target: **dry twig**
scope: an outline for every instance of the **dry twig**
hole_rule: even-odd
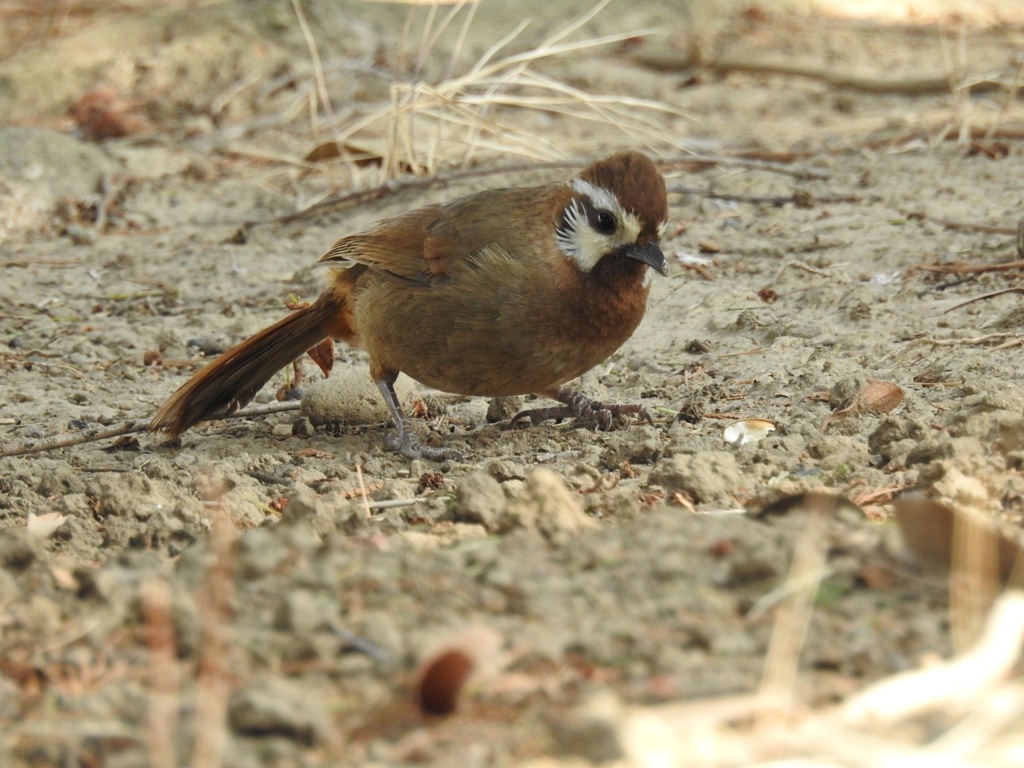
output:
[[[274,219],[245,223],[247,229],[267,224],[287,224],[361,206],[402,192],[426,190],[435,187],[446,187],[455,182],[490,176],[504,176],[553,170],[574,169],[598,158],[577,158],[571,159],[530,162],[471,168],[463,168],[446,172],[439,172],[429,176],[410,176],[391,180],[373,187],[357,190],[323,200],[294,213]],[[687,167],[740,167],[748,170],[787,175],[795,178],[823,180],[831,176],[827,171],[802,167],[795,168],[782,163],[747,157],[697,154],[686,153],[657,159],[657,163],[664,171]]]
[[[699,56],[696,51],[673,51],[669,52],[640,52],[634,57],[637,62],[651,69],[664,72],[683,71],[697,66],[717,73],[741,72],[753,74],[772,74],[818,81],[834,88],[840,88],[875,94],[891,94],[913,96],[947,93],[950,89],[950,78],[945,74],[928,75],[920,77],[888,77],[872,74],[859,75],[818,66],[795,64],[790,61],[753,60],[746,56],[721,56],[711,59],[705,59]],[[978,77],[965,80],[972,93],[976,93],[1004,88],[1007,84],[997,78]]]
[[[150,421],[146,419],[127,422],[108,429],[92,429],[58,435],[32,440],[0,444],[0,457],[5,457],[40,453],[121,436],[148,431]],[[264,416],[270,414],[298,410],[301,405],[298,401],[284,401],[251,406],[226,415],[219,415],[216,419],[250,418]]]

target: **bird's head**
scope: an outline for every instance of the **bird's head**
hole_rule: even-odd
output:
[[[664,179],[651,160],[640,152],[630,151],[616,154],[592,164],[568,182],[572,193],[556,224],[555,241],[562,253],[582,272],[589,273],[606,259],[631,259],[651,267],[663,275],[667,274],[667,264],[659,244],[668,218],[667,195]]]

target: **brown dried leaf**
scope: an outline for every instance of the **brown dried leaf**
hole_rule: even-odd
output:
[[[307,351],[309,355],[317,365],[323,373],[325,377],[328,377],[333,367],[334,357],[334,341],[331,339],[326,339]]]
[[[901,404],[904,398],[904,392],[900,387],[892,383],[870,380],[856,395],[847,407],[837,410],[826,419],[822,429],[826,429],[833,419],[865,413],[888,413]]]
[[[482,672],[495,672],[503,638],[495,631],[481,625],[464,629],[451,636],[425,657],[416,676],[415,693],[416,701],[422,712],[429,715],[448,715],[457,708],[460,695],[470,679]]]
[[[422,493],[428,490],[437,490],[443,487],[445,479],[443,474],[435,470],[423,473],[419,479],[417,487],[417,493]]]
[[[469,654],[459,649],[451,649],[436,656],[423,668],[417,687],[417,703],[424,713],[430,715],[448,715],[456,709],[459,694],[475,668],[473,661]]]
[[[304,160],[308,162],[318,162],[337,158],[341,156],[341,151],[338,145],[335,141],[327,141],[316,146],[304,156]]]
[[[153,126],[147,117],[136,109],[134,105],[120,96],[112,87],[98,87],[84,94],[70,106],[69,112],[82,133],[88,138],[97,140],[127,136],[153,131]]]
[[[891,383],[871,380],[856,396],[850,407],[855,408],[862,412],[888,413],[901,404],[904,398],[904,391],[898,386]]]
[[[344,157],[358,167],[381,166],[384,160],[380,153],[366,148],[357,146],[347,142],[340,145],[332,140],[320,144],[313,148],[304,158],[307,162],[317,162]]]

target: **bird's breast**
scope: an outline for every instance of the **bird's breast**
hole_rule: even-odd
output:
[[[641,268],[617,281],[589,280],[558,255],[547,259],[494,246],[454,267],[446,277],[427,285],[371,271],[362,276],[352,295],[356,323],[363,346],[385,370],[404,373],[426,385],[444,391],[469,395],[500,396],[534,393],[572,380],[606,359],[632,334],[645,312],[647,292]]]

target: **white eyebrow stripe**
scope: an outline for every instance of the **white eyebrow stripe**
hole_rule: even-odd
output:
[[[590,198],[595,207],[608,210],[613,212],[622,213],[622,208],[618,200],[612,193],[607,190],[592,184],[582,178],[576,177],[571,181],[571,186],[577,193],[585,195]]]

